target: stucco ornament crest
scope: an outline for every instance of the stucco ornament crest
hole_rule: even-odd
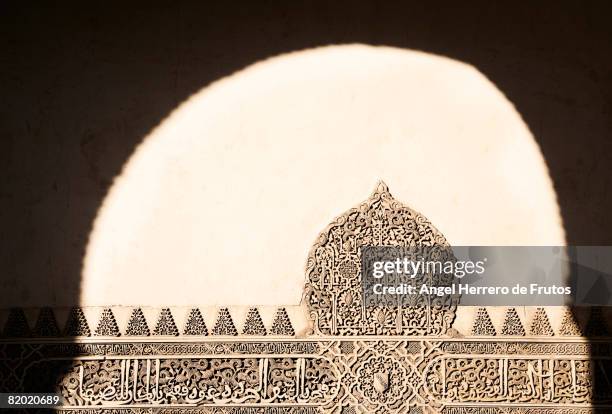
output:
[[[455,316],[456,301],[451,301],[438,308],[418,303],[406,306],[380,307],[364,306],[362,297],[361,249],[366,246],[391,246],[410,247],[419,245],[426,246],[448,246],[446,239],[429,221],[426,217],[394,199],[385,183],[381,181],[368,199],[337,218],[323,231],[309,253],[306,269],[306,284],[304,298],[313,320],[316,333],[327,335],[443,335],[450,327]]]

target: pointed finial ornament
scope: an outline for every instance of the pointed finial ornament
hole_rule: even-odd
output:
[[[153,333],[154,335],[167,336],[178,336],[179,332],[173,318],[172,314],[169,308],[163,308],[160,313],[156,326]]]
[[[133,309],[126,331],[126,335],[131,336],[150,336],[150,331],[143,312],[141,308]]]
[[[563,316],[559,330],[560,336],[582,336],[582,331],[571,308],[567,308]]]
[[[10,311],[7,322],[6,322],[3,333],[5,337],[13,337],[18,338],[29,337],[31,333],[25,314],[22,308],[12,308]]]
[[[64,334],[67,336],[91,336],[91,332],[88,324],[86,318],[82,309],[78,307],[73,307],[70,312],[65,328]]]
[[[187,321],[185,325],[184,334],[187,335],[199,335],[204,336],[208,335],[208,330],[202,315],[198,308],[193,308],[190,312]]]
[[[373,194],[375,195],[378,194],[388,194],[390,195],[388,186],[386,184],[383,180],[380,180],[378,181]]]
[[[275,335],[286,335],[291,336],[295,335],[295,332],[285,308],[278,308],[275,319],[271,328],[270,332]]]
[[[554,332],[551,326],[549,319],[544,307],[538,307],[533,317],[531,325],[530,330],[531,335],[540,336],[553,336]]]
[[[472,330],[472,335],[477,336],[495,336],[496,332],[495,328],[485,307],[482,307],[478,309],[473,325]]]
[[[239,335],[237,331],[234,324],[228,308],[220,308],[215,325],[213,328],[212,333],[214,335],[225,335],[234,336]]]
[[[525,330],[521,322],[516,310],[513,306],[512,308],[507,309],[504,320],[501,333],[502,335],[519,336],[525,336]]]
[[[119,328],[118,328],[116,320],[111,308],[105,308],[102,313],[95,332],[95,336],[108,336],[115,337],[120,336]]]

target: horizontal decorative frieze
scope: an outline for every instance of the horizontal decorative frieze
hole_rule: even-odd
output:
[[[106,337],[114,338],[123,336],[132,337],[179,336],[195,337],[200,336],[291,336],[308,331],[308,324],[303,308],[298,306],[288,307],[252,307],[247,309],[226,307],[216,308],[181,307],[147,308],[123,306],[58,309],[49,308],[31,309],[12,308],[0,312],[2,327],[0,339],[21,338]]]
[[[116,306],[110,307],[55,309],[48,307],[36,309],[25,309],[17,308],[0,311],[0,323],[3,327],[0,341],[15,338],[107,337],[148,337],[181,336],[188,337],[211,336],[245,336],[254,337],[277,336],[302,336],[308,334],[311,329],[304,310],[301,306],[283,307],[217,308],[179,307],[151,308]],[[459,306],[453,328],[441,336],[455,336],[468,338],[495,337],[523,337],[527,335],[534,337],[579,337],[583,335],[593,338],[609,338],[612,331],[609,325],[611,310],[598,308],[585,309],[526,307],[522,308],[486,307],[476,308]]]
[[[78,359],[73,362],[64,377],[60,391],[66,405],[70,406],[143,404],[155,406],[166,405],[208,405],[227,406],[236,404],[259,405],[323,405],[332,401],[339,389],[337,371],[331,363],[322,357],[255,357],[229,358],[225,356],[200,358],[116,358]]]
[[[329,412],[335,407],[342,407],[345,412],[406,412],[401,407],[416,410],[432,407],[438,412],[485,412],[492,407],[499,409],[512,409],[511,413],[526,413],[530,409],[552,404],[551,409],[566,408],[572,413],[593,407],[612,406],[612,384],[607,379],[612,367],[611,342],[590,343],[581,338],[552,342],[548,340],[500,338],[419,340],[385,338],[285,340],[275,338],[247,341],[222,340],[205,337],[196,342],[149,342],[15,343],[0,344],[0,389],[15,392],[38,389],[40,381],[51,380],[63,397],[63,407],[97,406],[106,409],[120,409],[124,406],[183,409],[233,408],[258,408],[260,413],[267,413],[272,407],[298,409],[310,407]]]

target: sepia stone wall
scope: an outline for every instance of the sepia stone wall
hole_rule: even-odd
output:
[[[307,259],[304,294],[301,306],[272,308],[151,308],[116,306],[104,308],[72,308],[58,325],[59,313],[50,308],[41,309],[33,322],[23,309],[12,309],[6,318],[0,350],[0,390],[14,392],[35,390],[47,379],[61,398],[61,412],[215,413],[582,413],[612,403],[612,392],[607,376],[612,366],[608,355],[612,350],[606,313],[594,307],[578,319],[571,308],[458,307],[455,302],[442,307],[363,307],[360,288],[361,276],[360,249],[368,245],[381,246],[446,245],[446,239],[424,216],[395,200],[382,182],[369,199],[335,219],[319,236]]]

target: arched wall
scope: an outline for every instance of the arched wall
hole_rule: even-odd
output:
[[[414,51],[359,45],[325,47],[282,55],[251,66],[200,91],[185,102],[145,138],[117,178],[96,219],[84,262],[81,301],[84,306],[119,304],[153,305],[298,304],[302,291],[306,255],[317,234],[337,215],[365,199],[380,179],[385,180],[395,197],[426,215],[454,245],[565,245],[564,234],[553,187],[543,158],[532,135],[514,107],[495,86],[472,66],[449,59]]]

